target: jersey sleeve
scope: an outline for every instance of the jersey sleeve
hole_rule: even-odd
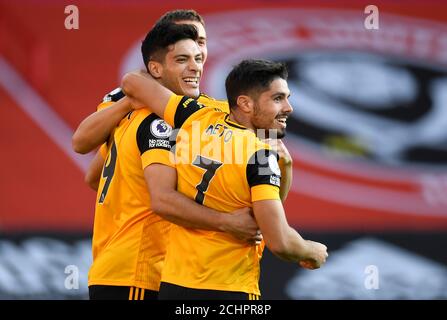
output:
[[[117,88],[105,95],[101,103],[98,105],[97,110],[98,111],[99,111],[110,106],[111,105],[115,102],[119,101],[121,99],[125,96],[121,88]]]
[[[183,124],[190,116],[203,107],[197,100],[184,96],[180,96],[173,94],[170,98],[166,107],[164,114],[164,118],[168,124],[176,128],[180,128]]]
[[[103,143],[100,147],[98,151],[101,155],[104,160],[107,158],[108,148],[108,147],[107,143]]]
[[[248,183],[251,189],[251,194],[252,202],[263,200],[279,200],[280,198],[279,193],[281,173],[278,163],[278,157],[276,153],[268,149],[260,149],[252,155],[248,162],[246,170],[246,175]]]
[[[158,163],[170,166],[175,168],[175,163],[171,149],[173,149],[175,143],[175,139],[170,139],[172,131],[171,126],[157,116],[156,114],[152,113],[143,120],[139,126],[137,132],[137,143],[140,153],[142,161],[142,167],[143,169],[154,163]]]
[[[100,103],[97,107],[97,111],[100,111],[112,105],[114,103],[112,102],[104,102]]]
[[[211,107],[219,110],[226,113],[230,113],[230,109],[229,106],[228,101],[224,100],[218,100],[211,97],[203,93],[201,93],[198,99],[199,103],[201,103],[206,107]]]
[[[125,95],[121,88],[119,87],[109,93],[105,95],[103,99],[103,103],[110,102],[116,102],[124,97]]]

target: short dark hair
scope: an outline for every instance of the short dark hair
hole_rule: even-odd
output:
[[[172,22],[172,23],[184,21],[195,21],[201,23],[204,27],[205,25],[204,19],[194,10],[190,9],[179,9],[177,10],[173,10],[165,13],[156,23]]]
[[[286,65],[283,63],[264,60],[248,59],[250,60],[244,60],[234,67],[227,77],[225,83],[228,102],[233,109],[237,104],[237,97],[241,95],[259,94],[268,89],[272,81],[278,78],[281,78],[287,81],[288,73]]]
[[[177,24],[170,22],[165,22],[161,23],[157,23],[148,33],[142,43],[141,50],[146,69],[150,60],[155,60],[163,63],[163,61],[169,46],[181,40],[187,39],[198,40],[198,33],[195,26],[186,24]]]

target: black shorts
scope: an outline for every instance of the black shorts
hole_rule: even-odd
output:
[[[159,294],[158,299],[161,300],[260,300],[260,295],[250,294],[243,292],[223,291],[217,290],[195,289],[180,286],[165,282],[161,282]]]
[[[89,286],[89,296],[90,300],[157,300],[158,296],[158,292],[150,290],[135,287],[123,286],[94,285]]]

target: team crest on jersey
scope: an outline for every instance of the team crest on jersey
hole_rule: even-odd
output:
[[[163,120],[161,119],[155,119],[151,124],[150,130],[154,137],[163,139],[167,138],[171,135],[172,131],[172,127]]]

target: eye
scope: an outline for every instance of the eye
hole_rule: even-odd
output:
[[[282,97],[280,96],[276,97],[274,99],[275,102],[280,102],[282,99]]]
[[[198,44],[201,48],[202,47],[206,45],[206,40],[205,39],[202,39],[198,40]]]

